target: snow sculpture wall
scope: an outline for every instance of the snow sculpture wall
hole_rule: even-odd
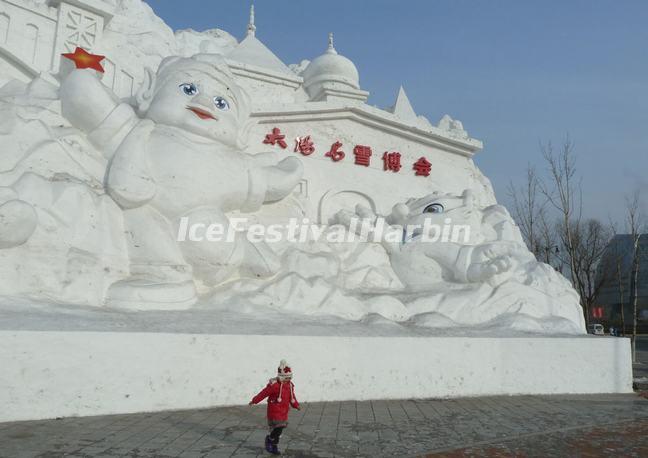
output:
[[[0,255],[1,295],[67,304],[135,310],[177,310],[199,305],[219,312],[225,310],[254,316],[258,311],[398,323],[412,327],[512,330],[545,334],[585,332],[577,295],[564,278],[529,254],[508,212],[496,203],[489,183],[470,159],[482,144],[468,136],[461,123],[445,116],[437,128],[415,114],[402,88],[393,109],[382,110],[364,105],[355,91],[349,97],[337,88],[334,96],[309,101],[302,77],[291,72],[257,40],[251,27],[245,40],[237,45],[226,34],[183,32],[175,39],[141,3],[118,1],[116,9],[105,3],[52,4],[35,3],[58,29],[49,39],[57,72],[35,76],[35,64],[13,65],[28,72],[21,76],[3,74],[10,81],[0,89]],[[276,122],[286,126],[287,142],[307,131],[324,142],[342,140],[347,145],[372,137],[380,150],[399,147],[404,161],[412,161],[423,153],[431,159],[436,176],[415,178],[393,173],[385,185],[380,164],[358,168],[351,162],[336,165],[324,155],[307,157],[260,141]],[[287,224],[290,216],[321,222],[319,240],[250,241],[243,229],[232,242],[195,241],[181,235],[192,227],[218,224],[227,230],[240,215],[252,222]],[[344,241],[351,233],[352,217],[362,217],[375,226],[383,213],[389,225],[456,223],[471,229],[468,239],[425,243],[419,233],[397,228],[396,240]],[[138,19],[167,41],[145,57],[160,68],[137,76],[127,30],[126,5],[139,13]],[[73,68],[71,60],[56,58],[79,45],[106,52],[105,73]],[[0,40],[4,26],[11,33],[11,15],[0,10]],[[244,60],[260,55],[274,68],[265,69]],[[334,51],[331,37],[325,60],[346,59]],[[30,53],[21,48],[20,61],[29,61]],[[304,74],[314,79],[317,65]],[[67,34],[71,22],[80,33]]]

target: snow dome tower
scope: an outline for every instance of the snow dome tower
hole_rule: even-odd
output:
[[[366,102],[369,93],[360,89],[358,70],[352,61],[346,57],[338,54],[333,43],[333,34],[329,32],[328,47],[324,54],[314,59],[306,68],[302,74],[304,81],[304,86],[309,95],[311,101],[326,101],[338,99],[351,99]]]

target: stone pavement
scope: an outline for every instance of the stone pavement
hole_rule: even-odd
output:
[[[577,395],[468,398],[449,400],[418,400],[351,402],[304,403],[302,411],[292,411],[290,425],[284,434],[281,445],[286,457],[469,456],[648,456],[648,401],[636,395]],[[77,418],[0,424],[0,458],[54,457],[244,457],[265,456],[262,445],[266,432],[264,426],[264,405],[199,410]]]

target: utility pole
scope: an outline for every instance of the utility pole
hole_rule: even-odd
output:
[[[619,256],[617,256],[617,278],[619,285],[620,302],[621,312],[621,330],[622,336],[625,336],[625,317],[624,310],[625,306],[624,301],[624,296],[622,280],[621,269],[621,262]]]
[[[633,241],[634,244],[633,249],[633,270],[632,274],[633,276],[632,283],[633,305],[633,321],[632,344],[632,357],[633,363],[636,363],[636,347],[637,329],[638,313],[637,309],[638,297],[638,283],[639,263],[639,259],[638,259],[641,234],[636,234]]]

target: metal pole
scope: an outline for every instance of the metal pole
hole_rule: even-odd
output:
[[[635,238],[634,242],[633,259],[633,322],[632,345],[632,357],[633,363],[636,363],[636,348],[637,326],[637,317],[638,281],[639,261],[638,259],[639,245],[641,234],[638,234]]]

